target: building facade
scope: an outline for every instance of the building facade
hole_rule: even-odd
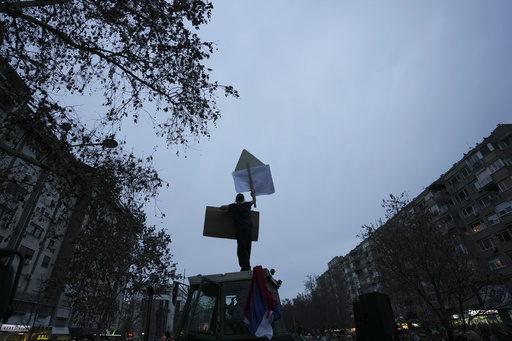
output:
[[[499,124],[489,136],[485,138],[436,180],[412,200],[413,204],[437,213],[437,218],[444,230],[443,235],[452,237],[454,247],[459,252],[470,255],[475,265],[475,270],[480,272],[480,278],[486,278],[492,289],[485,292],[500,292],[488,298],[479,291],[476,299],[467,303],[467,309],[512,309],[512,302],[510,293],[512,286],[512,124]],[[382,290],[379,272],[378,254],[372,248],[372,240],[367,239],[346,255],[336,257],[329,262],[328,272],[340,272],[344,274],[347,295],[355,302],[360,294]],[[404,292],[402,302],[395,302],[397,307],[411,302]],[[478,283],[479,288],[487,283]]]
[[[76,160],[68,150],[59,148],[59,139],[47,131],[44,124],[35,120],[30,121],[24,119],[31,109],[27,104],[29,91],[16,73],[6,63],[0,63],[0,245],[0,249],[16,250],[23,256],[23,264],[13,305],[14,313],[0,327],[0,341],[70,340],[72,336],[70,331],[75,327],[72,307],[65,290],[65,285],[49,286],[59,275],[58,268],[65,268],[68,260],[74,249],[73,239],[88,221],[87,202],[73,191],[81,185],[59,174],[66,167],[72,164],[76,172],[73,176],[79,177],[81,172],[91,168]],[[12,265],[16,270],[20,258],[5,258],[0,259],[3,265]],[[114,321],[109,329],[118,330],[119,321]],[[95,184],[88,182],[88,191],[92,190]],[[112,208],[117,205],[113,201]]]

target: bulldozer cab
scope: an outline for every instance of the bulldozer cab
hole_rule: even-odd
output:
[[[177,337],[181,340],[240,340],[259,339],[250,332],[247,325],[244,321],[244,309],[252,278],[252,271],[243,271],[241,272],[204,276],[200,275],[189,278],[190,285],[187,299],[179,326]],[[273,340],[293,340],[292,335],[287,330],[283,318],[273,322]],[[278,289],[279,285],[265,269],[267,286],[273,293],[279,303]]]

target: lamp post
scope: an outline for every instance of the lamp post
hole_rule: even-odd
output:
[[[104,139],[102,142],[98,143],[86,143],[74,145],[69,146],[72,147],[92,146],[100,146],[100,145],[106,148],[113,149],[111,148],[115,148],[118,146],[118,142],[117,141],[113,139],[107,138],[108,139]]]

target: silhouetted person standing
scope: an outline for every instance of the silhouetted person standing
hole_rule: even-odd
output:
[[[237,249],[237,254],[241,271],[251,270],[250,260],[252,237],[252,231],[253,225],[251,217],[251,207],[255,203],[253,194],[253,200],[250,202],[246,202],[243,194],[239,193],[236,197],[236,202],[228,205],[224,205],[219,208],[222,210],[229,210],[233,215],[235,219],[236,225]]]

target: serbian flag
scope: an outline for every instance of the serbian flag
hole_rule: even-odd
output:
[[[272,292],[267,288],[264,269],[260,266],[253,267],[253,276],[244,311],[245,323],[249,325],[249,330],[257,337],[265,336],[270,340],[273,335],[273,331],[271,323],[275,320],[280,319],[281,315],[278,303]]]

